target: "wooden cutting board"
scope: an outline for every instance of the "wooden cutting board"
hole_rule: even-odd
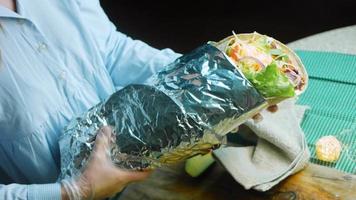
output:
[[[313,164],[309,164],[304,170],[288,178],[267,192],[259,192],[252,190],[246,190],[233,179],[219,164],[215,163],[212,167],[207,170],[203,175],[197,178],[192,178],[184,172],[184,165],[181,164],[167,168],[163,168],[155,171],[150,178],[143,182],[130,185],[122,194],[120,199],[127,200],[147,199],[162,200],[205,200],[222,199],[227,200],[231,199],[252,200],[346,200],[356,200],[356,175],[348,174],[329,168]]]

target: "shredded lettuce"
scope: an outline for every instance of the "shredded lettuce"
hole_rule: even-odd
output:
[[[284,68],[294,68],[290,61],[288,53],[279,47],[277,43],[274,43],[272,38],[265,36],[256,34],[249,40],[240,40],[236,34],[234,33],[235,38],[229,44],[225,51],[235,62],[235,63],[245,76],[264,97],[286,98],[295,96],[295,87],[291,78],[285,72]],[[233,49],[236,45],[240,45],[240,50]]]
[[[268,37],[263,36],[258,38],[254,41],[253,42],[257,48],[258,48],[262,51],[266,53],[268,53],[270,51],[271,47],[270,40],[269,42]]]
[[[295,91],[293,86],[290,82],[286,75],[281,72],[275,62],[273,62],[264,69],[259,72],[255,73],[251,73],[251,71],[243,71],[246,77],[256,88],[264,97],[280,97],[284,98],[291,97],[295,96]]]
[[[242,71],[245,76],[248,80],[253,79],[257,72],[255,71],[257,70],[255,70],[246,63],[241,63],[240,62],[239,67]]]

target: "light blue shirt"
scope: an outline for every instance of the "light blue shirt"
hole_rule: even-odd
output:
[[[60,184],[56,182],[59,173],[60,159],[58,143],[58,138],[64,126],[73,118],[106,98],[115,91],[131,83],[141,83],[158,70],[180,56],[169,49],[159,50],[155,49],[140,41],[134,40],[117,31],[115,27],[108,19],[102,9],[98,0],[17,0],[17,6],[18,12],[16,13],[0,5],[0,180],[0,199],[60,199]]]

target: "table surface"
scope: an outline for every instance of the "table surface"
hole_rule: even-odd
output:
[[[309,164],[305,169],[283,181],[269,191],[264,193],[251,190],[246,190],[231,177],[222,166],[216,163],[205,172],[199,178],[193,178],[187,175],[184,171],[184,165],[183,163],[174,166],[162,168],[154,172],[149,179],[143,182],[130,185],[122,194],[120,199],[131,199],[178,200],[193,199],[199,200],[222,199],[242,199],[246,200],[279,199],[295,200],[306,199],[318,199],[329,200],[333,199],[356,200],[356,176],[338,171],[337,170],[313,164]],[[288,44],[292,49],[337,52],[356,55],[356,25],[333,30],[311,36]]]
[[[336,52],[348,54],[356,54],[356,25],[346,27],[337,29],[336,29],[311,36],[298,40],[287,45],[290,47],[297,50],[308,50],[321,51]]]
[[[307,168],[296,174],[286,179],[270,190],[266,192],[259,192],[252,190],[246,190],[233,179],[221,165],[216,163],[196,179],[184,173],[184,164],[177,165],[160,169],[154,172],[151,177],[143,182],[130,185],[121,195],[120,200],[136,200],[140,199],[145,200],[215,200],[221,199],[228,200],[238,199],[245,200],[307,200],[311,199],[320,200],[355,200],[356,194],[356,176],[343,173],[334,169],[313,164],[309,164]]]

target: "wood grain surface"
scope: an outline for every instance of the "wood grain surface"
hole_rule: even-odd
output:
[[[227,200],[231,199],[252,200],[346,200],[356,200],[356,176],[354,175],[343,173],[334,169],[313,164],[309,164],[304,170],[288,178],[267,192],[259,192],[252,190],[246,190],[233,179],[223,167],[216,163],[207,170],[204,174],[197,178],[192,178],[184,172],[184,165],[181,164],[156,170],[146,181],[130,185],[122,194],[120,199],[127,200],[151,199],[158,200],[205,200],[222,199]]]

